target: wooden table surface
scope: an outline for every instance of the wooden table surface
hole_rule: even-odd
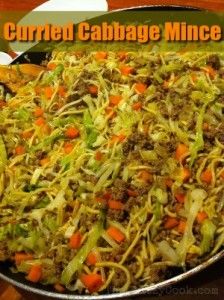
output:
[[[165,290],[162,294],[158,293],[154,295],[142,297],[142,300],[150,299],[151,300],[175,300],[180,297],[183,300],[192,300],[192,298],[199,300],[203,300],[205,299],[209,300],[213,299],[218,300],[224,300],[224,259],[203,272],[187,280],[175,287]],[[108,0],[109,9],[111,10],[121,8],[141,5],[160,4],[171,5],[169,4],[178,5],[184,5],[196,7],[206,8],[210,10],[224,11],[224,0],[181,0]],[[22,291],[18,292],[14,288],[0,279],[0,300],[44,300],[49,298],[42,297],[25,293]],[[10,0],[0,0],[0,11],[5,10],[31,10],[45,1],[43,0],[24,0],[20,1]],[[82,1],[80,0],[70,0],[73,1]]]

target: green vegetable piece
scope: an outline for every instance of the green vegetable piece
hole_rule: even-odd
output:
[[[30,118],[30,113],[24,108],[20,108],[16,113],[16,118],[23,121],[28,121]]]
[[[47,197],[45,197],[34,207],[38,209],[40,208],[44,208],[50,203],[50,199]]]
[[[216,231],[216,227],[211,220],[207,219],[203,222],[203,223],[200,231],[202,235],[202,240],[200,246],[202,255],[208,252],[210,249],[212,245],[213,239],[214,241],[214,236]]]
[[[105,213],[104,210],[101,214],[99,221],[93,226],[91,231],[89,232],[89,236],[86,242],[83,246],[78,252],[76,256],[71,260],[64,270],[63,270],[61,279],[63,284],[68,285],[71,281],[73,276],[76,272],[81,270],[82,266],[86,259],[89,253],[96,245],[98,240],[103,232],[104,228],[105,217]]]

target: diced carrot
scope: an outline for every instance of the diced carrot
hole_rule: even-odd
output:
[[[78,249],[81,245],[82,236],[80,232],[78,231],[76,232],[70,237],[69,244],[70,248],[74,249]]]
[[[186,220],[180,220],[178,225],[177,230],[180,234],[184,234],[186,227]]]
[[[108,56],[107,52],[101,51],[99,53],[98,51],[95,55],[95,59],[98,60],[103,60],[107,58]]]
[[[73,127],[68,127],[65,132],[65,136],[68,138],[72,139],[77,138],[80,134],[79,130],[77,128]]]
[[[174,195],[176,200],[180,203],[184,203],[185,202],[185,198],[186,198],[184,193],[175,193],[175,195]]]
[[[123,66],[120,66],[120,71],[122,75],[126,75],[127,76],[131,74],[133,74],[134,70],[134,68],[130,66],[125,65],[121,65]]]
[[[88,88],[89,93],[92,95],[96,96],[98,93],[98,87],[95,85],[90,85]]]
[[[6,102],[2,100],[0,100],[0,108],[4,108],[2,107],[6,106]]]
[[[147,85],[143,83],[136,83],[134,86],[134,88],[136,92],[136,93],[141,94],[145,92],[147,88]]]
[[[210,78],[213,79],[214,79],[217,72],[216,73],[216,69],[215,71],[211,66],[207,66],[203,68],[204,71],[209,74]]]
[[[27,130],[22,132],[22,136],[24,139],[28,139],[32,137],[33,133],[33,131],[29,131]]]
[[[104,193],[103,198],[107,200],[113,199],[112,198],[112,194],[109,192],[105,192],[107,193]]]
[[[192,81],[195,83],[197,80],[197,75],[194,73],[192,73],[191,76]]]
[[[125,239],[125,235],[117,228],[113,226],[110,226],[107,230],[107,234],[117,242],[120,243],[124,241]]]
[[[106,205],[107,203],[106,199],[98,197],[96,197],[95,200],[97,202],[100,204]]]
[[[145,182],[147,182],[151,183],[153,180],[153,175],[149,172],[145,170],[143,170],[139,172],[138,177]]]
[[[95,160],[100,161],[101,161],[103,157],[103,153],[99,151],[96,151],[95,154]]]
[[[177,218],[171,217],[170,216],[168,217],[167,218],[164,224],[164,228],[167,229],[171,229],[175,227],[179,224],[179,222]]]
[[[125,140],[126,136],[122,134],[118,134],[120,135],[113,135],[111,138],[111,139],[110,143],[113,144],[117,142],[121,142]]]
[[[47,66],[47,69],[50,70],[54,70],[57,66],[55,63],[51,62],[49,62]]]
[[[111,209],[118,210],[122,210],[124,209],[124,205],[121,201],[113,200],[109,200],[108,203],[109,208]]]
[[[47,165],[50,161],[51,160],[47,157],[44,158],[40,160],[40,165],[43,166]]]
[[[127,193],[129,197],[137,197],[138,196],[138,192],[134,190],[130,189],[127,189]]]
[[[189,169],[187,168],[182,168],[181,171],[181,177],[183,181],[183,182],[188,181],[189,178],[190,180],[191,174],[191,173]]]
[[[124,51],[119,51],[117,54],[118,57],[120,61],[122,61],[126,59],[127,57],[127,53]]]
[[[111,107],[107,107],[105,110],[106,114],[109,115],[109,119],[111,119],[115,117],[116,115],[116,111],[113,111],[115,110]]]
[[[206,122],[204,122],[202,126],[203,130],[205,131],[209,130],[209,124]]]
[[[198,212],[196,219],[199,224],[201,224],[204,220],[208,218],[208,216],[206,212],[204,211],[200,211],[202,212]]]
[[[140,110],[142,107],[142,102],[136,102],[132,104],[132,109],[135,110]]]
[[[166,187],[171,188],[172,188],[173,182],[173,180],[169,178],[167,178],[166,177],[165,182]]]
[[[35,117],[39,117],[43,116],[44,112],[44,110],[40,107],[36,107],[35,112],[34,110],[34,115]]]
[[[33,265],[30,270],[27,277],[26,276],[27,280],[28,280],[34,283],[36,283],[40,281],[42,276],[42,269],[41,265]]]
[[[82,274],[80,277],[80,279],[83,284],[89,291],[91,293],[97,292],[103,284],[103,280],[102,276],[96,273],[93,273],[89,274]]]
[[[35,122],[36,125],[39,126],[43,126],[45,123],[45,119],[43,117],[39,117]]]
[[[15,149],[15,153],[18,155],[23,155],[26,151],[24,146],[20,145],[18,145]]]
[[[58,94],[62,97],[65,97],[66,95],[66,88],[63,86],[59,86],[58,90]]]
[[[17,252],[14,257],[16,265],[22,264],[20,263],[27,260],[33,260],[33,255],[27,253],[21,252]]]
[[[68,142],[65,142],[64,145],[63,149],[64,147],[64,152],[67,154],[71,153],[74,147],[72,143]]]
[[[86,260],[87,264],[87,265],[92,266],[96,264],[98,260],[96,254],[95,253],[91,251],[88,255]]]
[[[54,283],[54,289],[58,292],[63,293],[65,290],[64,285],[63,287],[60,283],[56,283],[55,285]]]
[[[123,98],[119,95],[112,95],[109,97],[110,105],[115,106],[117,106],[120,102],[122,99]]]
[[[202,179],[200,180],[207,184],[210,184],[212,180],[212,174],[211,170],[207,169],[206,170],[202,172],[200,178]]]
[[[175,159],[181,162],[184,155],[185,156],[189,151],[189,149],[187,145],[183,144],[179,144],[176,149],[175,155]]]
[[[43,124],[43,126],[41,126],[41,131],[42,133],[47,135],[51,133],[51,127],[47,124]]]
[[[37,87],[36,85],[34,89],[36,94],[39,95],[40,95],[42,91],[42,87],[38,86]]]
[[[46,88],[45,86],[44,93],[46,98],[49,99],[51,98],[54,92],[53,88],[51,86],[47,86]]]

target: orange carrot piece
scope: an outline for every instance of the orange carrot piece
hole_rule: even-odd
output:
[[[27,139],[31,138],[33,134],[33,132],[31,131],[25,130],[27,131],[23,131],[22,134],[22,138]]]
[[[2,100],[0,100],[0,108],[4,108],[2,107],[6,106],[6,102]]]
[[[24,146],[20,145],[18,145],[15,149],[15,153],[18,155],[23,155],[26,151]]]
[[[96,196],[95,201],[100,204],[106,205],[107,203],[106,199],[98,197],[97,198]]]
[[[95,55],[95,59],[98,60],[102,60],[107,59],[108,55],[107,52],[101,51],[99,53],[98,51]]]
[[[39,117],[35,122],[36,125],[39,126],[43,126],[45,123],[45,119],[43,117]]]
[[[29,260],[33,260],[33,256],[30,254],[22,252],[17,252],[14,257],[16,265],[22,264],[21,263],[21,262]]]
[[[175,227],[179,224],[179,222],[177,218],[169,217],[168,216],[164,224],[164,228],[167,229],[171,229]]]
[[[112,194],[110,192],[106,192],[103,196],[103,198],[107,200],[111,200],[112,198]]]
[[[55,285],[54,283],[54,289],[58,292],[63,293],[65,290],[64,285],[63,287],[60,283],[56,283]]]
[[[153,175],[149,172],[145,170],[141,170],[143,171],[140,171],[138,177],[145,182],[147,182],[151,183],[153,180]]]
[[[80,134],[79,130],[77,128],[73,127],[68,127],[65,132],[65,136],[68,138],[72,139],[77,138]]]
[[[101,275],[94,273],[90,273],[92,274],[82,274],[80,277],[80,279],[83,284],[89,291],[91,293],[97,292],[103,284],[103,279]]]
[[[186,227],[186,220],[180,220],[180,221],[178,225],[177,230],[180,234],[184,234]]]
[[[207,169],[201,173],[201,181],[202,181],[207,184],[210,184],[212,180],[212,174],[211,170]]]
[[[166,177],[165,182],[166,187],[171,188],[172,188],[173,182],[173,180],[169,178],[167,178]]]
[[[186,198],[184,193],[175,193],[175,195],[174,195],[176,200],[180,203],[184,203],[185,202],[185,198]]]
[[[133,73],[134,72],[134,68],[130,66],[125,65],[121,65],[123,66],[120,66],[120,71],[122,75],[126,75],[127,76]]]
[[[40,281],[42,276],[42,267],[39,265],[33,265],[30,270],[27,277],[26,276],[27,280],[28,280],[34,283],[36,283]]]
[[[51,127],[47,124],[43,124],[43,126],[41,126],[41,132],[44,134],[50,134],[51,132]]]
[[[109,200],[108,203],[109,208],[111,209],[118,210],[122,210],[124,209],[124,205],[121,201],[113,200]]]
[[[66,142],[64,144],[64,152],[67,154],[71,153],[74,147],[72,143]]]
[[[140,110],[142,107],[142,102],[136,102],[132,104],[132,109],[135,110]]]
[[[49,62],[47,66],[47,69],[50,70],[54,70],[57,66],[55,63],[51,62]]]
[[[199,224],[201,224],[204,220],[208,218],[208,216],[206,212],[204,211],[200,211],[202,212],[198,212],[196,219]]]
[[[181,177],[184,182],[189,180],[191,176],[191,173],[189,169],[188,168],[184,168],[182,169],[181,170]]]
[[[89,93],[92,95],[96,96],[98,93],[98,87],[94,85],[90,85],[88,88]]]
[[[51,160],[47,157],[44,158],[40,160],[40,165],[43,166],[47,165],[50,161]]]
[[[184,155],[186,155],[189,151],[189,149],[187,145],[183,144],[179,144],[176,149],[175,155],[175,159],[181,162]]]
[[[110,105],[115,106],[117,106],[120,102],[122,99],[123,98],[119,95],[111,95],[109,98]]]
[[[87,265],[92,266],[96,264],[98,260],[97,257],[94,252],[91,251],[88,255],[86,261]]]
[[[210,78],[213,79],[214,79],[217,72],[216,73],[216,69],[215,71],[211,66],[207,66],[203,68],[204,71],[209,74]]]
[[[35,112],[34,110],[34,115],[35,117],[39,117],[43,116],[44,112],[44,110],[40,107],[36,107]]]
[[[141,94],[145,92],[147,88],[147,85],[143,83],[136,83],[134,86],[134,88],[136,92],[136,93]]]
[[[81,245],[82,236],[80,232],[78,231],[76,232],[70,237],[69,244],[70,248],[74,249],[78,249]]]
[[[54,92],[53,88],[51,86],[47,86],[46,88],[45,86],[44,93],[46,98],[49,99],[51,98]]]
[[[127,189],[127,193],[129,197],[137,197],[138,196],[138,192],[134,190],[130,189]]]
[[[125,140],[126,136],[122,134],[118,134],[120,135],[113,135],[111,138],[111,144],[113,144],[117,142],[121,142]]]
[[[105,110],[106,114],[109,115],[109,119],[111,119],[115,117],[116,115],[116,113],[113,108],[108,106]]]
[[[103,157],[103,153],[99,151],[96,151],[95,156],[95,160],[100,161],[101,161]]]
[[[127,57],[127,53],[124,51],[119,51],[117,54],[118,57],[120,61],[122,61],[126,59]]]
[[[197,75],[194,73],[192,73],[191,76],[192,81],[195,83],[197,80]]]
[[[59,86],[58,89],[58,93],[61,97],[65,97],[66,95],[66,90],[65,86]]]
[[[110,226],[107,230],[107,234],[113,239],[114,239],[116,242],[121,243],[125,240],[125,235],[117,228],[113,226]]]

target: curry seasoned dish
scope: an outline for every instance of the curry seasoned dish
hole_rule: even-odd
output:
[[[98,52],[54,52],[46,70],[35,79],[19,89],[16,95],[12,96],[1,89],[0,134],[0,260],[11,262],[13,272],[22,272],[28,281],[51,285],[59,292],[68,289],[80,294],[122,292],[154,284],[201,263],[221,249],[224,242],[224,68],[223,55],[214,53]]]

